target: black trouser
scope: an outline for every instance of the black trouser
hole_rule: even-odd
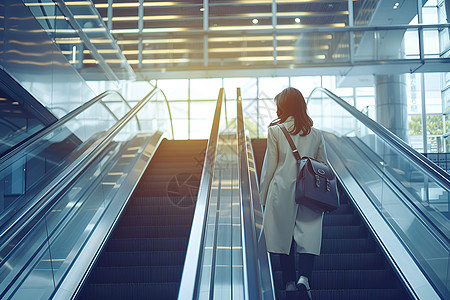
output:
[[[297,282],[298,277],[296,276],[295,265],[295,249],[294,247],[295,241],[292,241],[291,247],[289,255],[285,254],[279,254],[280,258],[280,262],[282,270],[284,284],[290,281]],[[304,276],[311,280],[313,266],[316,255],[307,253],[299,253],[299,262],[298,264],[299,276]]]

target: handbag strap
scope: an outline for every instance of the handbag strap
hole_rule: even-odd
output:
[[[296,160],[297,160],[297,163],[300,164],[301,160],[300,154],[299,154],[297,149],[289,133],[284,125],[284,124],[280,123],[282,124],[277,124],[281,129],[285,136],[291,148]]]

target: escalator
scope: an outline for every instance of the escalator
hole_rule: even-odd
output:
[[[197,195],[207,143],[203,140],[175,141],[163,140],[152,159],[103,251],[99,257],[80,294],[78,299],[148,299],[150,294],[153,299],[173,299],[177,297]]]
[[[84,139],[83,147],[76,150],[77,156],[58,166],[60,173],[48,186],[37,186],[37,200],[9,212],[18,222],[0,224],[0,255],[5,258],[0,262],[0,289],[2,298],[109,299],[147,298],[170,299],[200,299],[237,298],[270,300],[295,298],[299,295],[284,292],[278,257],[268,255],[261,230],[263,215],[258,195],[258,179],[265,150],[265,140],[251,140],[245,127],[239,88],[237,100],[227,100],[220,89],[209,141],[171,141],[162,139],[162,132],[141,131],[139,113],[149,102],[152,91],[108,130],[99,129]],[[448,248],[445,243],[448,221],[444,216],[448,187],[433,169],[419,168],[414,160],[407,165],[368,130],[347,117],[342,122],[331,120],[335,130],[324,133],[329,160],[339,179],[342,204],[338,210],[325,216],[322,253],[317,259],[311,281],[314,299],[437,299],[438,292],[445,295],[446,285],[440,286],[442,275],[447,272]],[[312,116],[319,128],[326,130],[328,119]],[[226,106],[237,105],[237,117],[227,115]],[[413,198],[421,196],[427,200],[421,202]],[[418,236],[427,242],[417,243]],[[75,125],[72,130],[80,136]]]
[[[316,258],[311,281],[313,299],[387,299],[391,300],[411,298],[393,271],[380,249],[357,213],[346,194],[342,192],[340,197],[341,205],[338,210],[324,215],[323,224],[323,235],[321,255]],[[277,299],[298,299],[299,295],[294,292],[285,293],[278,254],[272,254],[271,256]],[[260,174],[266,148],[266,139],[253,139],[252,144],[255,160],[256,168]]]

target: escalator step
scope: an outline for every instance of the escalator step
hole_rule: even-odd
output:
[[[362,299],[373,300],[377,300],[381,299],[386,300],[390,300],[411,299],[402,289],[351,289],[349,290],[316,290],[312,292],[313,298],[315,300],[326,300],[330,299],[337,300]]]
[[[352,300],[356,299],[373,300],[394,300],[409,299],[408,295],[406,295],[404,291],[400,289],[345,289],[343,290],[334,289],[330,290],[311,290],[313,300]],[[302,299],[298,292],[288,292],[286,296],[286,291],[280,290],[276,294],[276,299],[279,300],[284,299],[289,300],[293,300]]]
[[[93,270],[90,283],[128,283],[139,282],[143,283],[148,282],[158,283],[173,282],[179,282],[182,272],[183,266],[126,266],[124,267],[98,267]]]
[[[149,167],[155,169],[159,170],[166,169],[172,169],[174,172],[174,174],[179,174],[178,170],[181,169],[185,169],[190,168],[191,170],[200,169],[201,166],[199,165],[197,161],[192,158],[188,158],[178,162],[174,161],[165,162],[161,162],[158,160],[156,160],[150,163]]]
[[[381,254],[375,253],[367,253],[363,254],[322,254],[316,257],[314,264],[314,270],[381,270],[385,268],[384,258]],[[271,260],[273,270],[277,271],[281,271],[281,266],[279,260],[279,256],[274,255]]]
[[[331,238],[335,239],[338,238],[344,239],[349,238],[363,238],[367,236],[367,230],[361,225],[359,226],[327,226],[326,230],[323,231],[323,237],[324,239]]]
[[[354,225],[358,225],[360,224],[360,220],[357,216],[353,214],[349,215],[343,214],[339,214],[341,215],[325,215],[323,219],[323,226],[333,226]]]
[[[368,238],[358,239],[323,239],[321,253],[325,254],[342,253],[340,254],[349,253],[368,253],[376,251],[376,249],[374,241]]]
[[[319,270],[313,272],[311,281],[314,285],[314,289],[358,289],[395,288],[395,282],[393,274],[385,270]]]
[[[152,252],[105,252],[100,258],[98,262],[98,267],[115,267],[138,266],[158,266],[183,265],[185,257],[185,251],[154,251]]]
[[[158,175],[169,176],[169,175],[173,177],[179,174],[201,174],[202,169],[200,165],[196,165],[193,167],[186,167],[180,168],[182,167],[173,168],[153,169],[146,174],[145,173],[143,179],[145,182],[145,177],[148,176],[156,176]]]
[[[107,245],[105,251],[109,252],[132,251],[169,251],[186,250],[188,242],[188,237],[180,237],[178,238],[127,238],[115,239],[113,238],[109,240]]]
[[[190,215],[191,219],[195,209],[194,204],[188,207],[172,206],[174,205],[169,206],[165,205],[166,206],[150,206],[138,205],[140,206],[134,205],[136,206],[131,206],[127,208],[127,215],[132,216],[137,216],[142,215],[142,216],[165,215]]]
[[[167,282],[163,283],[125,283],[103,284],[87,284],[84,288],[80,299],[101,299],[116,300],[131,299],[135,300],[162,299],[176,299],[178,294],[179,282]]]
[[[190,227],[192,220],[192,215],[152,215],[142,216],[130,215],[128,214],[122,218],[119,224],[126,227],[129,226],[167,226],[172,225],[179,226],[181,225]]]
[[[170,206],[175,206],[174,202],[175,203],[184,202],[189,199],[189,202],[195,203],[197,198],[196,196],[192,197],[169,197],[165,196],[155,197],[139,196],[135,196],[137,197],[132,198],[129,203],[130,206],[140,205],[153,206],[161,206],[165,205]]]
[[[189,236],[190,231],[190,227],[184,226],[131,226],[129,227],[117,227],[114,232],[112,237],[120,239],[121,238],[151,238],[170,237],[172,238]]]
[[[353,214],[354,212],[353,206],[351,204],[345,203],[341,203],[338,209],[330,213],[327,213],[323,216],[326,217],[329,215],[349,214]]]
[[[335,289],[377,289],[396,288],[396,282],[392,273],[385,270],[314,270],[310,281],[312,289],[322,289],[326,290]],[[282,289],[282,276],[281,271],[274,271],[274,283],[277,289]]]
[[[385,265],[384,258],[381,254],[377,253],[367,253],[361,254],[323,254],[316,258],[314,266],[315,270],[375,270],[384,269]]]

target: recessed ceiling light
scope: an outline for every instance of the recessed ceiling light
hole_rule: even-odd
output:
[[[254,24],[258,24],[259,22],[259,20],[255,18],[255,19],[252,20],[253,25]]]
[[[299,18],[295,18],[295,23],[300,23],[301,21],[301,19]]]
[[[200,11],[203,11],[201,12],[205,11],[205,8],[201,7],[203,8],[200,8]]]
[[[397,9],[399,5],[399,2],[396,2],[393,7],[393,9]]]

